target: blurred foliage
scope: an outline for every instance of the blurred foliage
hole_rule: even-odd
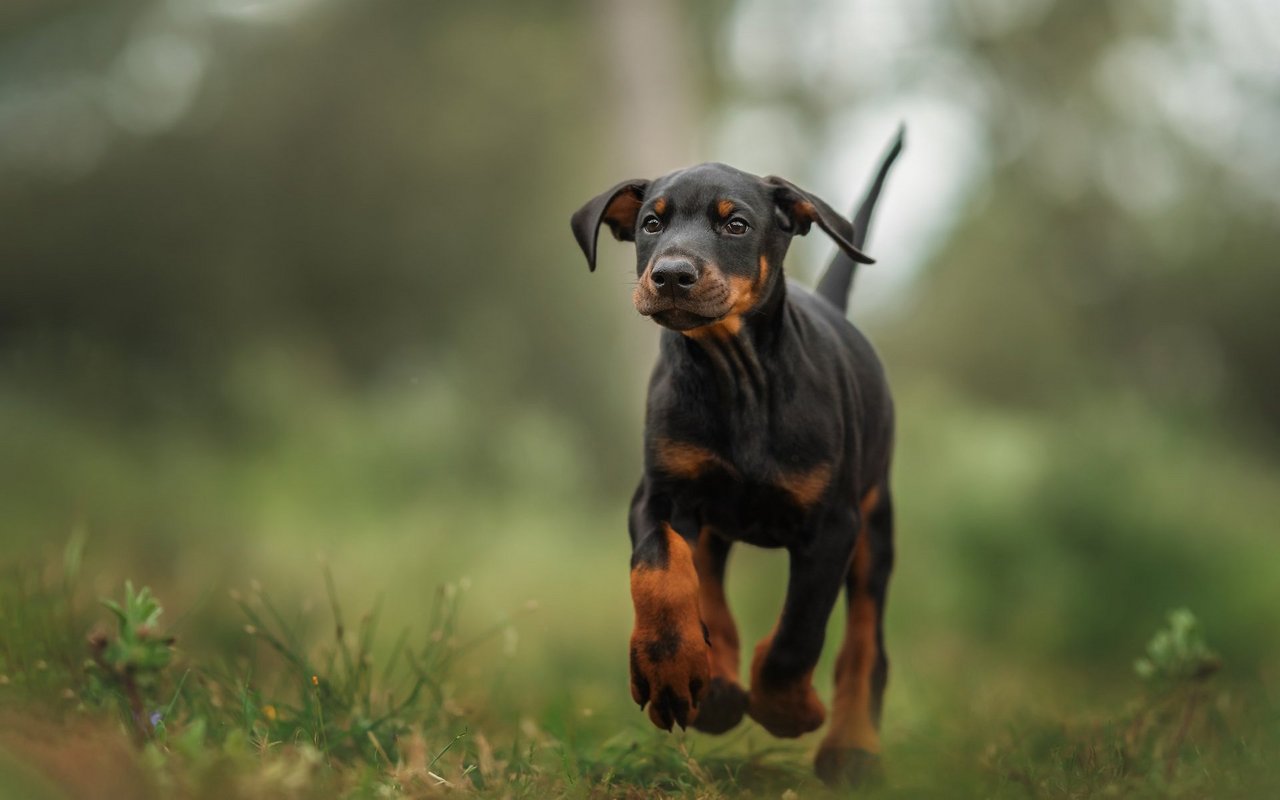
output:
[[[587,441],[617,430],[635,409],[606,377],[621,348],[614,310],[580,271],[564,220],[582,192],[585,153],[601,130],[585,124],[594,94],[584,20],[573,5],[532,7],[514,2],[480,11],[459,3],[302,3],[286,34],[274,24],[253,25],[182,3],[86,5],[73,17],[31,14],[25,36],[11,35],[8,55],[31,75],[8,81],[17,91],[52,84],[49,103],[72,103],[98,80],[107,119],[78,120],[102,155],[72,176],[33,173],[32,161],[6,165],[0,195],[7,233],[0,245],[0,358],[10,392],[26,387],[71,416],[86,415],[133,428],[170,416],[212,427],[220,438],[271,435],[255,424],[257,398],[238,396],[246,362],[273,357],[289,362],[317,393],[438,380],[466,399],[477,420],[529,408],[571,421],[574,434]],[[166,129],[134,135],[112,98],[140,88],[119,77],[120,65],[149,56],[157,69],[194,58],[190,110]],[[49,52],[22,58],[33,37],[44,37]]]
[[[1061,411],[1113,394],[1139,393],[1154,414],[1208,436],[1226,435],[1275,459],[1280,452],[1280,367],[1273,355],[1280,347],[1280,326],[1268,300],[1280,291],[1280,274],[1269,255],[1280,245],[1280,196],[1262,175],[1280,178],[1280,166],[1260,142],[1264,128],[1280,124],[1275,114],[1258,115],[1252,128],[1233,130],[1206,98],[1200,97],[1200,124],[1212,132],[1208,145],[1170,115],[1176,92],[1194,92],[1185,73],[1154,71],[1185,59],[1187,72],[1215,61],[1207,70],[1241,103],[1273,107],[1280,96],[1280,81],[1239,77],[1206,49],[1209,10],[1183,5],[1106,3],[1089,6],[1050,2],[998,36],[986,34],[962,3],[940,28],[956,38],[981,89],[982,121],[993,155],[993,171],[910,301],[909,322],[894,330],[898,369],[928,369],[980,403]],[[1229,24],[1245,25],[1262,7],[1240,8]]]

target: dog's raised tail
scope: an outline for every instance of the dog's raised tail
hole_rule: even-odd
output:
[[[903,148],[905,139],[905,125],[900,125],[893,141],[883,158],[877,174],[853,217],[854,236],[852,244],[861,249],[865,243],[872,214],[888,172]],[[857,263],[838,249],[818,284],[816,293],[842,310],[846,310]]]

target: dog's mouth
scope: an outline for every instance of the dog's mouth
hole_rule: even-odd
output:
[[[722,315],[710,316],[703,315],[688,310],[677,308],[672,308],[665,311],[657,312],[648,316],[661,326],[677,331],[687,331],[711,324],[719,320]]]
[[[637,311],[662,326],[677,331],[686,331],[717,322],[725,316],[731,308],[731,303],[722,302],[709,302],[690,299],[684,300],[638,292],[634,300]]]
[[[637,311],[662,326],[677,331],[686,331],[718,322],[733,310],[734,304],[733,294],[727,282],[709,276],[689,294],[677,295],[656,291],[645,277],[640,280],[633,295],[633,302]]]

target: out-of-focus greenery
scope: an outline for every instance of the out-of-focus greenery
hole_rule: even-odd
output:
[[[623,66],[644,73],[660,42],[617,48],[621,2],[548,5],[392,2],[194,3],[10,3],[0,10],[0,519],[7,568],[0,583],[0,714],[19,714],[26,736],[0,735],[0,748],[75,787],[75,772],[50,753],[110,752],[117,727],[84,684],[95,598],[118,597],[125,579],[154,588],[179,651],[147,702],[171,709],[165,739],[116,777],[192,794],[234,785],[245,794],[373,791],[394,773],[405,788],[444,746],[469,731],[444,761],[454,781],[473,765],[496,792],[634,794],[810,791],[808,739],[779,748],[752,727],[728,740],[651,735],[627,695],[626,503],[638,470],[641,402],[656,333],[629,308],[630,273],[618,251],[589,276],[567,230],[567,214],[593,192],[640,169],[627,115],[665,118],[666,107],[629,107]],[[1269,308],[1279,289],[1276,162],[1260,144],[1280,136],[1280,72],[1187,71],[1206,60],[1239,67],[1243,55],[1208,51],[1193,4],[1051,2],[923,4],[899,15],[893,70],[840,73],[799,36],[836,13],[822,4],[653,4],[650,35],[678,35],[690,80],[660,92],[699,111],[673,134],[718,159],[709,130],[733,104],[767,104],[813,142],[844,128],[851,108],[953,86],[976,122],[985,165],[956,201],[951,228],[887,305],[859,318],[885,358],[898,402],[898,554],[885,634],[893,666],[885,713],[886,795],[1261,796],[1280,734],[1280,575],[1275,520],[1280,509],[1280,318]],[[378,717],[390,678],[361,671],[359,658],[400,669],[396,631],[420,653],[444,653],[431,612],[441,585],[470,586],[456,620],[459,641],[499,632],[431,677],[439,686],[349,749],[355,773],[328,772],[320,743],[270,759],[270,737],[302,718],[312,731]],[[1207,684],[1175,680],[1172,693],[1146,696],[1132,663],[1171,608],[1193,609],[1223,667]],[[768,633],[783,598],[784,557],[740,548],[728,584],[745,644]],[[771,77],[735,67],[754,20],[769,23]],[[331,596],[349,610],[380,607],[382,637],[365,641],[354,618],[335,641]],[[1150,85],[1166,78],[1203,102],[1205,121],[1173,115]],[[1214,121],[1228,88],[1251,112]],[[306,693],[310,670],[338,691],[323,702]],[[910,118],[908,162],[932,133]],[[248,721],[239,740],[226,729],[233,704]],[[315,710],[340,709],[342,723],[312,723]],[[878,269],[894,269],[894,253],[874,246]],[[829,698],[832,651],[816,673]]]
[[[1179,609],[1169,614],[1169,627],[1158,632],[1148,644],[1146,656],[1136,661],[1134,667],[1140,677],[1153,684],[1167,684],[1204,678],[1216,672],[1221,665],[1220,660],[1208,646],[1193,614],[1188,609]]]

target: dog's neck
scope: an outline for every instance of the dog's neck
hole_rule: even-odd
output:
[[[698,370],[711,375],[718,389],[719,403],[727,411],[754,411],[769,406],[771,383],[779,378],[776,372],[778,360],[772,357],[785,335],[786,289],[784,272],[780,269],[771,276],[760,301],[731,324],[719,323],[682,334],[688,361]]]

